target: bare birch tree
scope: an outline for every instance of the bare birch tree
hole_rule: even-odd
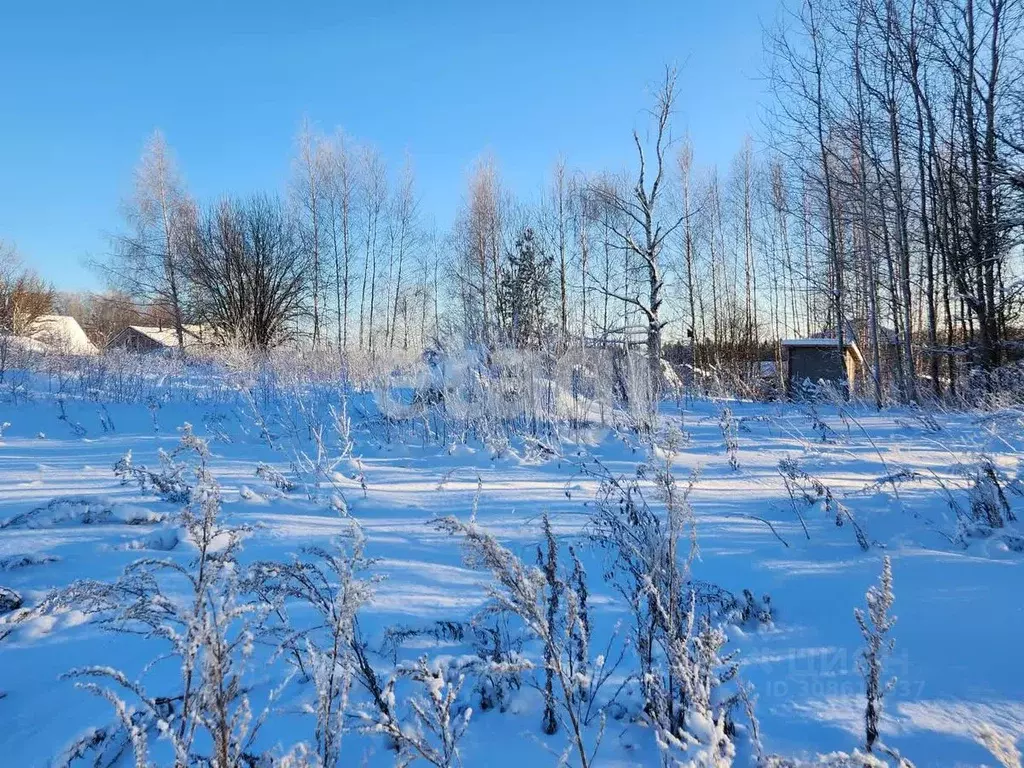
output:
[[[114,237],[112,253],[97,266],[111,287],[128,295],[149,310],[166,310],[171,317],[180,350],[184,348],[184,325],[187,311],[188,289],[181,270],[195,209],[186,192],[170,149],[162,133],[156,130],[149,139],[135,173],[133,195],[122,205],[127,231]]]
[[[610,227],[626,252],[636,257],[646,273],[646,294],[612,293],[615,297],[639,311],[646,320],[647,353],[651,387],[656,394],[661,390],[662,333],[666,324],[662,317],[665,284],[661,256],[665,242],[684,220],[682,215],[663,216],[659,203],[665,190],[666,174],[668,170],[667,154],[672,142],[670,124],[676,92],[676,72],[668,67],[654,98],[655,104],[650,114],[653,122],[653,149],[645,149],[645,142],[635,129],[633,135],[638,165],[635,185],[627,195],[613,187],[602,185],[594,188],[595,193],[611,208],[623,217],[623,223],[613,222]]]
[[[325,294],[323,262],[321,248],[325,230],[322,220],[326,201],[326,167],[323,140],[315,134],[308,120],[303,120],[297,140],[297,152],[294,164],[293,190],[300,213],[302,243],[309,256],[311,275],[312,323],[312,343],[315,349],[321,341],[323,321],[323,301]]]

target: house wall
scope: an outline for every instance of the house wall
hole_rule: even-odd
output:
[[[789,396],[795,398],[801,397],[803,393],[802,385],[806,378],[814,384],[821,380],[832,383],[848,396],[852,393],[854,362],[850,353],[841,354],[836,347],[821,347],[797,346],[787,348],[787,360],[788,364],[787,387]]]
[[[160,350],[164,348],[162,345],[145,335],[137,332],[132,329],[129,329],[118,338],[109,346],[124,349],[134,352],[148,352]]]

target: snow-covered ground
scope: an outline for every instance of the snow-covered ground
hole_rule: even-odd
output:
[[[662,424],[678,423],[686,438],[674,463],[677,478],[699,471],[692,495],[700,553],[693,576],[740,594],[770,595],[772,624],[729,628],[729,650],[737,651],[741,676],[756,690],[761,733],[767,751],[801,758],[863,744],[864,683],[856,665],[862,641],[853,613],[880,572],[883,555],[891,556],[895,591],[895,648],[885,670],[899,679],[884,701],[883,740],[920,766],[997,765],[976,740],[977,728],[986,723],[1018,742],[1024,735],[1024,600],[1024,540],[1011,533],[966,537],[949,499],[968,506],[968,475],[988,455],[1004,481],[1022,477],[1022,415],[941,414],[926,418],[906,410],[852,410],[698,400],[664,406]],[[77,579],[111,581],[141,555],[186,561],[194,554],[172,516],[180,506],[115,478],[112,467],[130,450],[135,464],[157,465],[157,450],[174,448],[186,421],[211,442],[211,471],[223,490],[223,519],[248,526],[241,561],[287,559],[305,545],[326,543],[349,528],[327,497],[312,502],[302,490],[282,491],[255,471],[262,462],[294,477],[294,455],[267,445],[242,402],[227,397],[207,402],[120,405],[68,400],[63,411],[49,398],[0,404],[0,501],[0,583],[21,594],[27,607]],[[477,441],[449,446],[390,436],[380,426],[369,394],[351,400],[353,457],[334,468],[349,511],[365,531],[378,582],[360,621],[376,646],[385,627],[467,619],[484,604],[490,575],[465,565],[458,542],[428,523],[446,515],[475,520],[527,563],[534,563],[545,511],[559,539],[575,538],[595,584],[592,605],[599,633],[627,617],[600,580],[602,557],[585,538],[599,484],[579,467],[597,457],[611,472],[631,477],[652,450],[629,432],[595,427],[574,435],[566,431],[554,457],[516,440],[500,455]],[[106,630],[73,608],[20,622],[0,644],[0,764],[15,766],[46,765],[91,728],[113,722],[111,706],[61,678],[71,668],[108,664],[135,678],[162,650],[156,641]],[[538,693],[523,687],[508,712],[476,712],[460,747],[464,765],[554,764],[567,745],[564,733],[542,734]],[[596,764],[656,764],[659,752],[644,727],[610,720]],[[299,711],[303,685],[293,681],[268,719],[260,738],[264,746],[312,740],[313,717]],[[355,736],[343,746],[344,764],[390,765],[395,757],[380,739]],[[848,511],[870,545],[863,551],[850,520],[837,528],[836,514],[801,498],[816,480]],[[284,663],[258,653],[251,686],[269,688],[283,677]],[[147,671],[152,688],[175,677],[173,669]],[[726,432],[736,431],[735,469],[723,440],[723,410]],[[792,460],[792,497],[779,467],[783,459]],[[1019,518],[1024,507],[1010,485],[1006,496]]]

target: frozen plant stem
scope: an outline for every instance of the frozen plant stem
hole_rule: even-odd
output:
[[[895,677],[883,682],[883,658],[892,652],[895,640],[888,636],[897,619],[889,615],[894,601],[891,564],[889,556],[884,556],[881,575],[878,584],[869,588],[866,594],[867,611],[858,608],[853,611],[865,643],[858,666],[864,678],[866,687],[865,732],[865,747],[870,753],[878,740],[883,698],[896,682]]]

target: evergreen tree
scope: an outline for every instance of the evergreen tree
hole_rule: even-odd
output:
[[[552,290],[553,258],[546,254],[533,229],[528,227],[521,231],[501,271],[498,308],[499,316],[507,341],[515,347],[539,347],[550,329],[549,313]]]

